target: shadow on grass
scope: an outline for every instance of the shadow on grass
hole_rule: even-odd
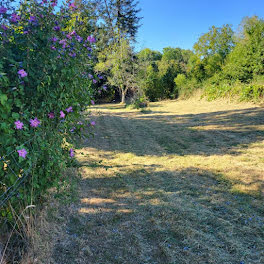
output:
[[[155,172],[152,168],[129,171],[125,168],[113,177],[102,176],[100,177],[83,179],[81,183],[82,192],[81,201],[78,214],[69,218],[67,225],[67,231],[72,239],[71,248],[60,242],[55,249],[55,254],[59,250],[65,254],[58,254],[57,263],[74,263],[77,254],[81,260],[75,263],[138,263],[239,263],[243,261],[247,263],[261,263],[264,235],[263,203],[249,195],[232,194],[229,190],[233,187],[221,174],[217,174],[196,168],[189,168],[179,171],[165,171]],[[80,254],[83,240],[87,241],[88,251],[85,255]]]
[[[209,113],[178,115],[159,114],[154,111],[148,114],[120,112],[116,113],[102,113],[97,119],[97,125],[96,134],[105,144],[96,145],[95,141],[86,141],[85,147],[95,147],[103,150],[107,150],[130,153],[134,153],[141,156],[146,155],[154,155],[161,156],[169,154],[186,155],[203,155],[207,156],[217,154],[217,155],[226,154],[236,155],[241,153],[241,149],[246,148],[252,143],[261,142],[264,138],[264,109],[258,108],[251,108],[242,110],[221,111]],[[105,128],[101,132],[101,127]]]

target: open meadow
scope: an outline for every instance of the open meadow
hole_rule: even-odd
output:
[[[84,141],[79,144],[78,155],[81,177],[75,200],[70,207],[58,210],[62,215],[56,217],[57,211],[53,210],[55,225],[59,226],[52,239],[57,242],[53,245],[52,258],[55,263],[99,263],[163,264],[184,263],[223,263],[227,264],[244,263],[264,263],[264,208],[263,204],[264,164],[264,109],[252,104],[238,104],[221,101],[211,102],[194,100],[178,101],[152,102],[148,110],[130,110],[119,104],[98,105],[92,108],[92,116],[96,122],[94,139]]]

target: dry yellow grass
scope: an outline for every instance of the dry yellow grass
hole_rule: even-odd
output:
[[[128,110],[119,105],[100,105],[93,108],[92,113],[97,124],[94,131],[95,137],[79,144],[79,152],[86,155],[78,155],[82,177],[79,190],[79,202],[73,203],[70,210],[65,213],[65,230],[61,228],[61,238],[54,247],[52,263],[133,264],[147,263],[151,264],[218,263],[232,264],[241,263],[264,263],[264,208],[263,204],[264,164],[264,109],[255,105],[228,103],[222,101],[210,102],[193,100],[183,101],[172,101],[152,103],[147,111]]]

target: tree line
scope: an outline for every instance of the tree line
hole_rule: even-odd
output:
[[[172,99],[190,96],[197,89],[202,89],[204,95],[211,99],[219,97],[237,97],[243,100],[257,100],[264,97],[264,80],[263,76],[264,66],[264,20],[256,16],[244,18],[235,32],[231,25],[227,24],[220,27],[212,26],[207,33],[202,34],[194,45],[192,50],[187,50],[176,47],[165,47],[162,52],[157,51],[147,48],[135,53],[134,46],[141,19],[137,1],[131,0],[91,0],[81,4],[85,6],[94,6],[93,12],[89,9],[90,14],[95,20],[94,26],[97,32],[97,62],[94,70],[104,76],[104,80],[112,88],[97,95],[98,98],[107,98],[111,100],[114,96],[114,91],[120,95],[120,101],[124,102],[127,97],[140,98],[145,98],[151,101],[163,99]]]

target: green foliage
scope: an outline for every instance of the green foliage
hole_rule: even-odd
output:
[[[17,177],[22,177],[28,170],[31,176],[24,186],[19,189],[19,197],[29,203],[40,198],[47,188],[58,185],[62,170],[73,161],[69,154],[69,150],[74,144],[73,129],[76,136],[80,135],[85,124],[78,123],[81,117],[81,112],[90,104],[93,93],[92,82],[88,77],[88,72],[92,72],[93,62],[89,57],[87,49],[83,44],[88,29],[83,27],[83,21],[79,21],[76,17],[76,9],[66,6],[62,7],[59,13],[55,13],[52,3],[41,5],[34,0],[25,2],[18,6],[19,17],[18,21],[12,21],[9,13],[0,17],[0,24],[6,25],[6,29],[1,26],[0,44],[0,158],[13,151],[12,156],[6,156],[4,160],[0,161],[0,195],[17,182]],[[29,120],[37,118],[41,124],[33,128]],[[14,122],[20,120],[24,125],[22,129],[16,129]],[[27,153],[26,157],[19,156],[17,150],[25,149]],[[17,205],[17,196],[11,199],[12,204]],[[27,73],[23,76],[18,73],[22,69]],[[61,116],[61,110],[65,114],[65,118]],[[32,142],[26,143],[30,138]],[[90,21],[86,21],[87,26]],[[52,113],[53,117],[48,116]]]

